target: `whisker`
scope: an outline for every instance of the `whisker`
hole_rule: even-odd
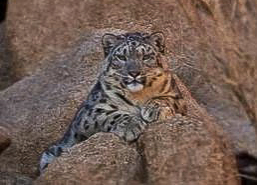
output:
[[[128,76],[126,76],[121,74],[115,73],[114,75],[122,77],[124,77],[124,78]]]

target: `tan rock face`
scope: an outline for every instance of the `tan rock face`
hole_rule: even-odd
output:
[[[253,143],[256,143],[256,103],[255,99],[257,91],[255,87],[257,78],[256,73],[257,66],[255,49],[256,47],[256,20],[255,16],[257,12],[256,6],[256,2],[243,0],[237,2],[216,0],[216,1],[199,0],[192,3],[194,1],[181,1],[181,5],[185,10],[192,23],[196,29],[197,34],[191,34],[192,39],[190,43],[186,41],[187,36],[182,39],[180,53],[176,51],[173,66],[177,66],[176,72],[190,90],[194,98],[200,103],[205,106],[209,113],[217,118],[218,122],[232,139],[236,150],[246,150],[256,154],[257,150]],[[182,33],[185,33],[182,28]]]
[[[188,122],[184,125],[176,121],[183,118],[179,117],[161,124],[151,125],[147,131],[141,136],[138,142],[128,145],[112,134],[102,133],[95,135],[88,140],[72,148],[48,167],[45,173],[40,176],[34,183],[42,185],[47,184],[81,184],[86,185],[117,184],[138,185],[142,184],[175,185],[185,184],[196,185],[239,185],[240,183],[237,174],[235,159],[231,149],[224,141],[210,133],[203,124],[194,119],[183,120]],[[194,122],[192,126],[187,125],[190,121]]]
[[[237,171],[234,156],[228,145],[218,137],[214,137],[214,135],[205,128],[204,123],[201,124],[197,123],[190,127],[187,123],[179,122],[175,119],[170,122],[167,122],[163,124],[151,126],[142,136],[139,141],[139,147],[142,151],[142,155],[145,162],[145,167],[148,179],[147,184],[169,185],[170,184],[178,185],[182,184],[199,185],[226,185],[233,185],[240,184],[237,175]],[[187,120],[188,122],[195,120]],[[182,127],[179,129],[176,127]]]
[[[118,137],[113,134],[104,133],[100,133],[93,136],[88,140],[80,144],[75,146],[49,166],[45,173],[38,178],[35,182],[35,184],[43,185],[46,184],[54,184],[52,185],[61,184],[72,184],[95,185],[100,185],[104,184],[109,185],[113,185],[118,184],[123,185],[127,184],[136,183],[134,179],[136,175],[140,170],[141,164],[141,160],[140,156],[136,150],[130,147],[125,143],[121,141]]]

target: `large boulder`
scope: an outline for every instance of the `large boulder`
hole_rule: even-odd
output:
[[[232,150],[226,141],[222,140],[205,126],[205,124],[212,124],[207,122],[201,122],[197,119],[193,119],[177,117],[172,120],[172,121],[157,125],[151,126],[140,138],[138,147],[141,153],[144,163],[146,180],[146,184],[171,185],[180,185],[184,184],[191,185],[239,185],[240,183],[237,172],[235,159]]]
[[[236,151],[246,150],[253,154],[257,155],[256,141],[257,125],[257,106],[256,101],[257,89],[255,88],[257,77],[257,55],[254,48],[257,46],[256,37],[257,21],[256,17],[257,9],[257,3],[252,1],[244,0],[240,0],[236,2],[219,0],[211,1],[207,0],[189,1],[182,0],[181,4],[192,24],[195,32],[187,32],[181,29],[181,34],[186,36],[181,41],[180,47],[173,47],[174,54],[174,59],[171,63],[175,71],[187,86],[190,90],[193,96],[201,105],[205,107],[210,114],[216,117],[218,122],[228,134],[233,142]]]
[[[52,163],[50,164],[45,173],[40,176],[34,183],[38,185],[53,184],[51,185],[62,184],[104,185],[113,185],[117,184],[122,185],[128,185],[136,183],[135,178],[141,171],[141,163],[142,163],[140,155],[136,150],[130,147],[126,143],[121,141],[118,137],[113,134],[104,133],[100,133],[93,136],[87,141],[73,147]]]
[[[107,133],[100,133],[93,136],[88,140],[71,148],[60,157],[56,159],[34,183],[40,185],[70,184],[85,185],[99,185],[103,184],[110,185],[139,185],[147,184],[170,185],[180,185],[184,184],[193,185],[240,185],[237,172],[235,158],[230,146],[224,138],[220,137],[212,130],[208,130],[207,124],[213,124],[210,122],[200,122],[198,119],[186,118],[178,116],[173,119],[160,124],[153,124],[146,130],[136,143],[129,145],[121,140],[113,134]]]

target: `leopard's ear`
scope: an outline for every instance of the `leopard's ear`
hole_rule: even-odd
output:
[[[157,47],[159,52],[163,54],[164,54],[165,50],[165,37],[163,33],[161,32],[155,32],[151,34],[150,37],[151,42]]]
[[[107,56],[108,56],[109,53],[113,47],[117,45],[118,41],[119,41],[118,36],[111,34],[107,33],[103,35],[102,39],[102,43],[104,51],[105,58]]]

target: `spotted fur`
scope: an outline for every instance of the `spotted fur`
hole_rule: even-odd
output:
[[[150,35],[142,33],[126,33],[128,34],[117,35],[107,34],[103,36],[102,41],[105,57],[105,64],[98,80],[85,101],[77,112],[71,124],[62,139],[61,139],[47,149],[42,155],[40,163],[40,171],[42,172],[56,157],[60,156],[63,151],[82,141],[86,140],[92,135],[98,132],[111,132],[128,142],[135,141],[141,134],[148,124],[171,117],[178,113],[184,114],[186,110],[183,101],[183,99],[168,69],[165,60],[161,60],[164,53],[164,37],[162,33],[154,33]]]

